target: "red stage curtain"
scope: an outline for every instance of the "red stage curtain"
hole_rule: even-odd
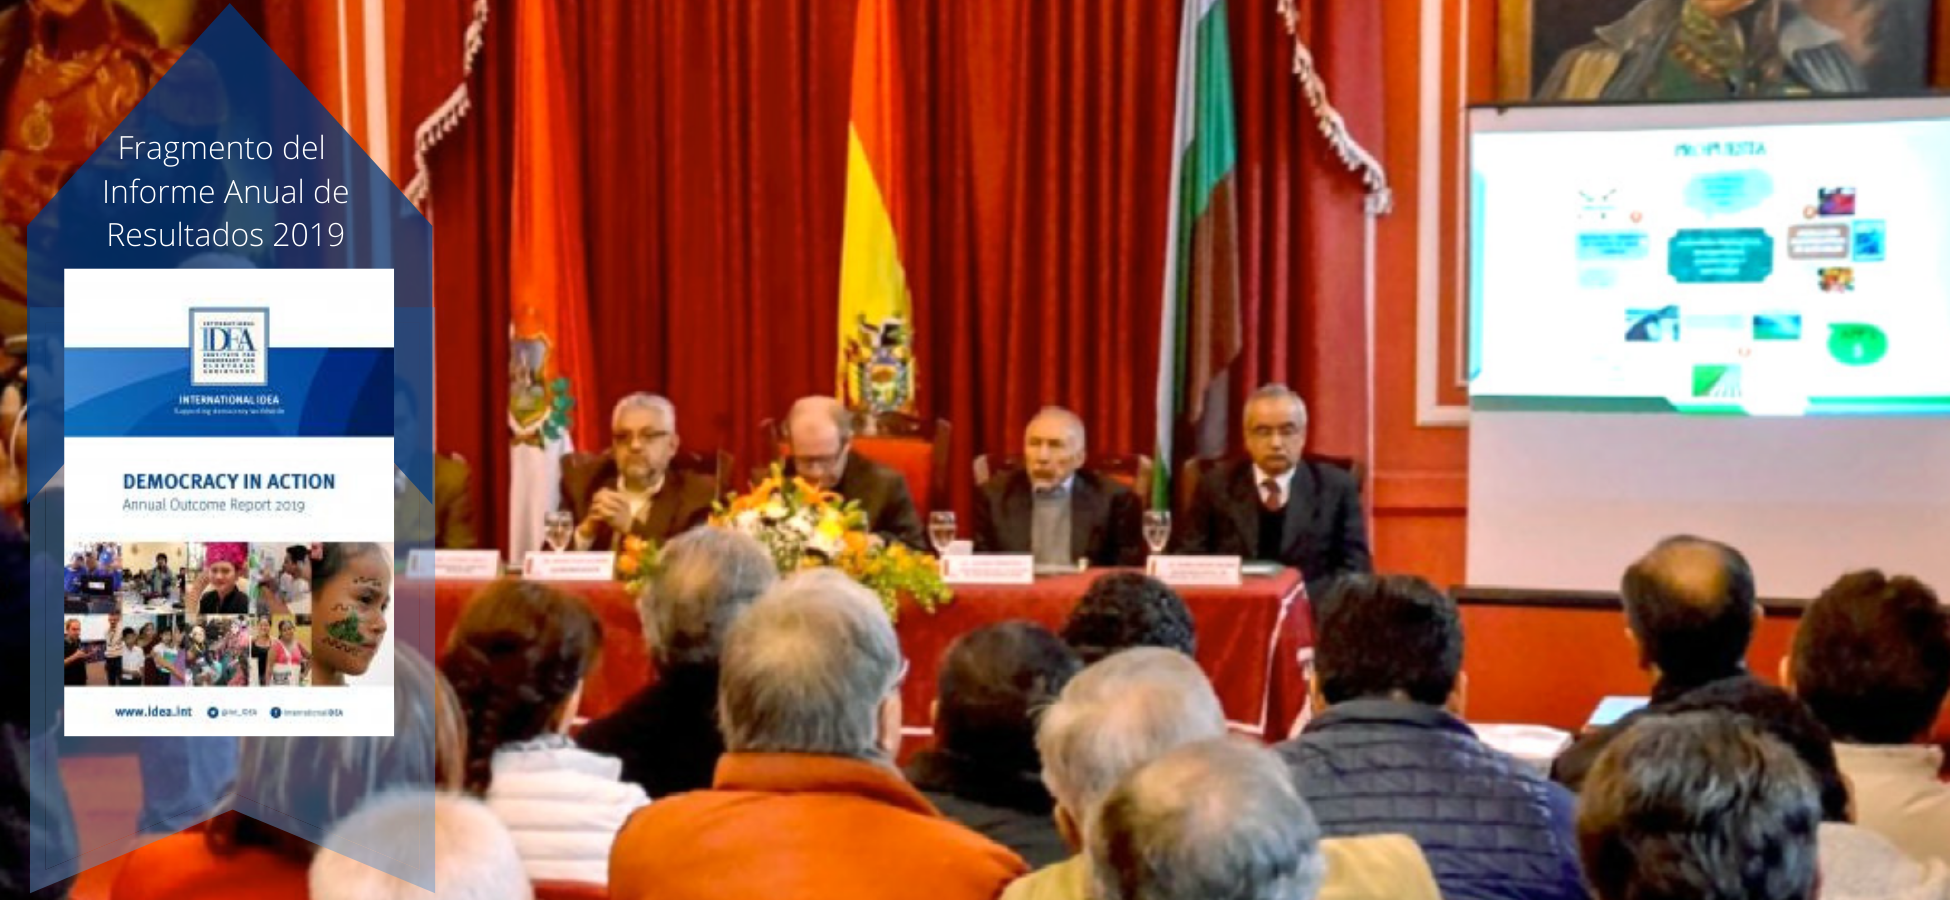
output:
[[[1097,455],[1149,453],[1178,20],[1177,4],[1114,0],[941,2],[899,6],[909,102],[910,231],[902,246],[914,292],[921,412],[955,422],[951,498],[966,507],[976,452],[1016,453],[1022,425],[1038,406],[1060,402],[1084,415]],[[832,391],[854,0],[660,0],[567,5],[562,16],[579,127],[564,136],[585,158],[587,255],[598,385],[578,392],[582,414],[602,417],[624,392],[658,390],[678,403],[682,437],[691,449],[731,449],[747,467],[771,454],[755,426],[802,394]],[[1271,0],[1232,0],[1246,345],[1232,383],[1236,399],[1260,381],[1286,380],[1315,403],[1314,447],[1329,453],[1361,453],[1367,428],[1361,186],[1326,149],[1290,69],[1292,47]],[[465,454],[493,497],[484,534],[503,534],[505,501],[507,85],[508,22],[491,22],[471,114],[430,160],[436,240],[440,449]],[[1376,4],[1303,3],[1303,29],[1357,138],[1379,147],[1380,26]]]

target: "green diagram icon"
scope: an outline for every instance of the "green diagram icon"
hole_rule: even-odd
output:
[[[1858,323],[1837,323],[1832,325],[1827,345],[1829,351],[1836,361],[1849,366],[1869,366],[1881,361],[1888,351],[1888,336],[1883,330],[1873,325]]]

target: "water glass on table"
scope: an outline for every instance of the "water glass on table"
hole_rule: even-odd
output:
[[[958,534],[956,515],[950,511],[938,511],[929,513],[928,530],[929,539],[937,555],[944,555],[950,545],[954,543]]]
[[[1163,510],[1151,510],[1143,513],[1142,522],[1143,537],[1152,555],[1162,554],[1168,545],[1172,531],[1171,513]]]
[[[560,552],[567,549],[573,536],[574,524],[572,513],[565,510],[556,510],[546,514],[544,520],[544,537],[545,545],[549,551]]]

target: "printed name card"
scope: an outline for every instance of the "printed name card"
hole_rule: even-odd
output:
[[[523,578],[552,581],[608,581],[614,579],[615,557],[613,552],[531,552],[524,559]]]
[[[1239,556],[1175,556],[1162,555],[1150,557],[1147,564],[1147,573],[1170,585],[1183,586],[1229,587],[1240,586],[1242,561]]]
[[[947,584],[1024,585],[1035,583],[1034,557],[1028,554],[971,554],[944,556],[941,560],[943,567],[943,579]]]
[[[492,580],[500,576],[501,559],[497,550],[419,550],[409,551],[406,570],[407,578],[417,580],[451,579],[460,580]]]

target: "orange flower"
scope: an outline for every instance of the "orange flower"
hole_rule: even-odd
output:
[[[627,553],[618,557],[616,563],[616,570],[628,578],[636,575],[639,569],[639,557],[633,553]]]
[[[624,538],[622,550],[625,555],[631,556],[635,556],[643,552],[647,543],[641,538],[634,535],[628,535]]]

